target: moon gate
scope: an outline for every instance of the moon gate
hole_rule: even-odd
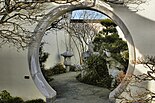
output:
[[[119,96],[124,90],[128,84],[131,77],[131,73],[132,75],[135,67],[135,66],[132,62],[134,59],[135,61],[135,48],[133,40],[131,35],[125,24],[123,22],[111,9],[112,8],[106,5],[108,4],[97,2],[95,3],[97,4],[81,3],[83,4],[69,5],[61,5],[57,7],[52,10],[46,15],[43,18],[37,25],[34,31],[34,35],[33,35],[31,43],[28,49],[28,57],[29,67],[30,73],[34,82],[36,86],[40,91],[47,99],[47,102],[54,101],[54,100],[56,96],[56,91],[48,84],[43,75],[40,68],[39,59],[39,49],[41,42],[42,39],[46,30],[51,23],[59,17],[64,14],[68,12],[75,11],[73,10],[85,9],[97,11],[106,15],[114,21],[121,29],[127,42],[129,50],[129,64],[127,72],[125,77],[123,81],[110,93],[109,98],[111,101],[115,101],[115,98]]]

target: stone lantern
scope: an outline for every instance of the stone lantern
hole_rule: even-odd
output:
[[[67,51],[63,53],[60,55],[64,57],[64,64],[66,67],[67,72],[71,71],[70,70],[71,62],[71,58],[73,55],[74,54],[70,51]]]

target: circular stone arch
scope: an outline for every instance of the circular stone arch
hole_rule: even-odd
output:
[[[130,81],[131,76],[133,73],[135,66],[132,62],[134,59],[135,61],[135,49],[133,40],[131,35],[129,31],[125,25],[122,21],[111,9],[107,4],[103,3],[96,2],[96,4],[92,4],[86,3],[82,4],[70,5],[62,5],[55,8],[46,15],[43,18],[38,24],[35,29],[34,32],[31,43],[28,49],[28,58],[30,73],[35,84],[41,93],[47,98],[47,103],[48,101],[52,101],[55,99],[56,95],[56,91],[48,84],[43,75],[40,68],[39,59],[39,49],[41,42],[42,39],[46,30],[51,23],[59,17],[64,14],[75,10],[83,9],[87,9],[97,11],[106,15],[110,18],[119,26],[123,33],[125,38],[127,41],[129,52],[129,63],[127,72],[125,77],[121,83],[110,93],[109,98],[111,101],[115,102],[115,98],[117,98],[124,90]]]

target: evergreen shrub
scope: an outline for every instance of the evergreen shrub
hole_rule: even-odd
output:
[[[87,65],[83,68],[85,72],[84,76],[81,72],[81,74],[77,76],[77,79],[82,82],[85,83],[93,85],[102,87],[106,88],[110,88],[111,86],[112,79],[110,75],[109,74],[108,69],[106,65],[106,60],[105,60],[103,55],[93,55],[91,56],[86,60],[86,64],[84,65]]]
[[[0,94],[0,103],[47,103],[45,101],[41,99],[37,99],[25,101],[21,98],[19,97],[15,97],[11,96],[9,92],[5,90],[3,90]]]

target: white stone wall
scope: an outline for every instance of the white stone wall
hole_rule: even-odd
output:
[[[31,76],[30,76],[28,64],[27,55],[27,50],[23,51],[16,52],[18,50],[13,47],[6,46],[0,49],[0,91],[5,90],[6,90],[11,93],[12,96],[17,96],[21,97],[25,100],[30,99],[34,99],[41,98],[45,99],[36,87],[32,80]],[[31,78],[29,79],[24,79],[24,76],[28,76]]]
[[[40,92],[37,88],[32,79],[29,70],[27,54],[28,51],[26,50],[21,50],[17,51],[17,48],[16,48],[11,45],[5,45],[0,48],[0,93],[2,90],[6,90],[11,93],[12,96],[18,96],[24,99],[25,100],[36,99],[41,98],[45,100],[46,99]],[[28,23],[24,26],[29,30],[34,30],[36,24],[33,25]],[[55,6],[52,4],[48,6],[44,6],[46,7],[46,12],[42,11],[45,13],[50,11],[49,10],[53,8]],[[29,79],[26,79],[23,77],[28,76],[29,76]]]
[[[61,30],[59,30],[59,32],[58,30],[56,34],[56,31],[54,31],[50,32],[46,37],[45,35],[42,41],[44,42],[44,41],[48,43],[44,45],[44,50],[50,54],[45,64],[47,65],[45,65],[46,67],[44,68],[49,69],[51,67],[52,67],[58,63],[62,63],[64,62],[64,58],[60,55],[65,52],[66,52],[67,48],[66,46],[69,46],[69,36],[65,31]],[[77,53],[77,50],[72,40],[71,42],[71,47],[72,49],[70,50],[73,50],[73,54],[74,54],[72,58],[71,56],[71,60],[73,65],[75,64],[79,64],[79,57]]]
[[[155,8],[154,4],[155,2],[154,0],[150,0],[145,4],[140,5],[139,8],[141,10],[137,11],[133,11],[136,9],[132,9],[132,11],[129,10],[129,9],[122,6],[113,6],[113,10],[121,19],[125,24],[130,32],[133,39],[135,45],[136,55],[136,59],[138,59],[138,58],[146,55],[155,56],[155,45],[154,41],[155,37],[154,38],[155,34]],[[135,74],[139,74],[146,73],[147,70],[143,65],[137,64],[135,66]],[[151,90],[151,91],[155,91],[154,88],[155,88],[154,81],[150,81],[152,82],[144,82],[140,84],[140,85],[145,87]],[[134,88],[134,92],[139,93],[143,92]]]
[[[19,96],[25,99],[40,98],[44,98],[40,92],[38,90],[34,84],[31,78],[29,79],[24,79],[25,74],[26,75],[30,76],[28,66],[27,55],[27,51],[21,51],[18,53],[15,48],[6,46],[0,49],[0,90],[4,90],[5,89],[12,93],[11,94],[15,96]],[[121,18],[121,19],[125,24],[130,32],[134,41],[136,52],[136,58],[140,57],[144,55],[150,55],[154,56],[155,54],[155,42],[154,44],[155,34],[155,5],[154,7],[155,2],[154,0],[150,0],[148,4],[144,4],[140,7],[144,9],[137,12],[133,11],[132,11],[122,6],[117,6],[113,5],[112,7],[115,14]],[[52,59],[51,58],[48,62],[48,67],[49,67],[58,62],[59,62],[59,61],[56,56],[57,50],[55,38],[56,38],[54,33],[54,36],[48,40],[52,40],[52,44],[49,44],[47,48],[51,55],[50,55]],[[58,35],[60,41],[59,46],[60,44],[60,53],[63,53],[66,49],[64,46],[64,42],[62,37],[64,33],[59,37]],[[141,65],[136,65],[135,68],[136,68],[135,72],[139,73],[143,73],[146,69]],[[150,82],[146,84],[146,87],[148,87],[152,90],[154,90],[155,86],[152,84],[155,82]],[[53,64],[49,62],[54,60]],[[61,57],[60,61],[63,59]],[[76,62],[76,60],[74,57],[73,60],[74,58]]]

